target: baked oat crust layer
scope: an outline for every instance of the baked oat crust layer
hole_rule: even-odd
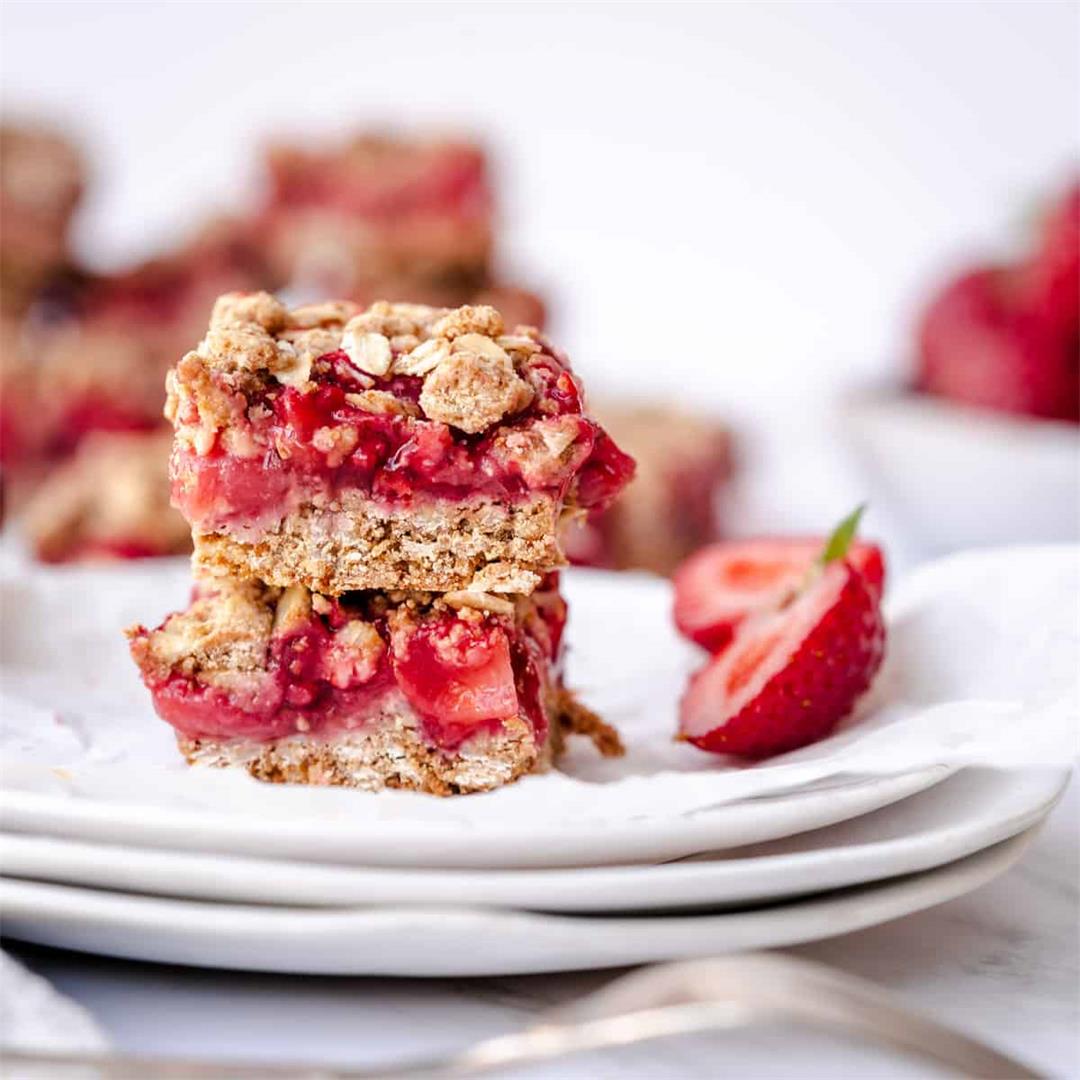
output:
[[[277,529],[248,544],[222,534],[194,534],[196,572],[218,576],[251,577],[276,586],[302,585],[313,591],[333,595],[354,590],[421,589],[439,591],[470,589],[503,593],[530,593],[545,573],[566,563],[556,540],[559,509],[554,500],[542,495],[522,504],[480,500],[467,505],[437,503],[400,510],[383,508],[362,498],[350,499],[346,495],[337,509],[307,506],[286,517]]]
[[[554,740],[550,737],[542,747],[535,743],[530,726],[524,719],[505,721],[499,732],[477,736],[467,741],[455,755],[443,753],[422,740],[409,716],[388,716],[374,730],[349,733],[325,739],[296,735],[268,742],[194,740],[178,735],[178,745],[189,764],[217,767],[241,767],[256,779],[266,782],[350,787],[364,790],[407,789],[443,796],[491,790],[529,773],[547,770],[554,758]]]

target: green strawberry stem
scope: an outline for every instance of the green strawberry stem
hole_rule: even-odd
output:
[[[845,558],[856,533],[862,515],[865,509],[865,504],[861,504],[849,515],[839,523],[828,539],[822,552],[818,559],[819,566],[824,567],[835,561],[841,560]]]

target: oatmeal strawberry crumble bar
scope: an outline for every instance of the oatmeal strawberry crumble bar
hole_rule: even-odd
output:
[[[272,282],[302,299],[331,295],[344,296],[365,305],[382,298],[441,307],[487,304],[500,310],[507,325],[544,326],[544,303],[533,292],[502,282],[494,270],[493,200],[486,157],[481,147],[469,141],[366,134],[340,144],[317,147],[282,144],[270,148],[266,156],[270,195],[255,221]]]
[[[173,501],[191,524],[199,572],[258,579],[272,585],[300,585],[333,595],[355,589],[479,590],[527,594],[548,571],[565,562],[558,541],[558,524],[565,513],[604,507],[630,479],[634,464],[584,411],[582,392],[564,357],[531,327],[507,332],[497,310],[482,305],[451,310],[381,302],[365,310],[346,302],[330,302],[289,310],[267,293],[225,295],[217,301],[206,338],[169,373],[167,414],[177,428],[172,463]]]
[[[621,753],[617,735],[573,702],[559,681],[560,647],[566,611],[553,574],[528,598],[475,593],[358,592],[330,598],[295,584],[286,589],[229,579],[197,582],[192,605],[152,631],[137,626],[128,631],[130,646],[160,716],[175,727],[180,748],[191,763],[242,767],[259,779],[364,788],[410,788],[441,795],[487,790],[548,766],[560,749],[565,730],[583,730],[605,754]]]
[[[337,295],[370,296],[372,287],[401,286],[381,293],[396,298],[421,299],[429,288],[465,290],[467,295],[486,283],[492,244],[492,198],[483,151],[472,143],[455,140],[363,135],[342,145],[319,147],[277,145],[266,154],[271,190],[260,227],[277,280],[306,284]]]
[[[574,564],[621,569],[643,569],[666,575],[701,545],[717,538],[720,532],[719,501],[733,469],[731,432],[719,421],[666,406],[607,404],[596,411],[607,430],[636,459],[636,481],[607,509],[594,510],[585,519],[569,521],[564,539],[567,554]]]
[[[45,562],[56,562],[161,556],[185,553],[191,549],[190,532],[184,520],[169,504],[168,462],[171,445],[170,433],[164,431],[152,433],[119,433],[97,432],[84,439],[73,457],[56,468],[38,486],[26,509],[22,523],[35,556]]]

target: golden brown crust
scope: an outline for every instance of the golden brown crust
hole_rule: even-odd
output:
[[[427,589],[441,591],[472,589],[494,592],[530,592],[546,572],[565,563],[556,540],[559,509],[554,499],[542,495],[525,502],[508,504],[478,500],[467,505],[431,503],[402,510],[381,507],[346,491],[335,508],[308,505],[287,516],[277,529],[248,544],[222,534],[194,534],[196,568],[214,576],[254,577],[275,585],[302,584],[314,591],[334,595],[357,589]]]

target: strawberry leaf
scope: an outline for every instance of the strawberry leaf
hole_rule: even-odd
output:
[[[835,561],[841,560],[845,558],[855,535],[862,515],[865,509],[865,503],[855,509],[852,513],[840,522],[828,539],[819,559],[820,565],[826,566]]]

